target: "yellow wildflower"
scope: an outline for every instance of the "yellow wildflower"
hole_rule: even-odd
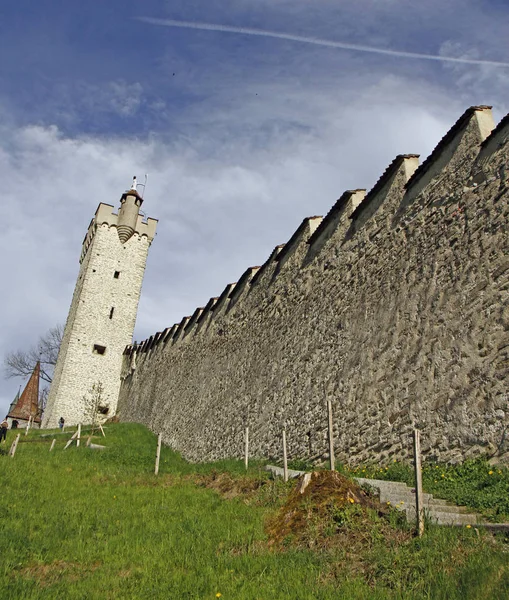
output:
[[[349,502],[353,504],[354,503],[354,499],[350,497],[349,499],[348,497]]]
[[[468,524],[467,523],[466,528],[470,529],[472,527],[470,526],[472,525]]]
[[[493,474],[493,472],[491,469],[488,474],[491,475]]]
[[[222,595],[222,594],[218,592],[217,594],[216,592],[216,598],[220,598]]]

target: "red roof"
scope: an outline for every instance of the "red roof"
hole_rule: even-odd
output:
[[[29,380],[17,402],[7,416],[14,419],[20,419],[28,421],[31,416],[34,422],[41,422],[38,403],[39,395],[39,386],[40,364],[38,361]]]

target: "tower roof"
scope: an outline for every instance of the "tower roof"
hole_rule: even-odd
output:
[[[39,409],[38,405],[39,393],[40,362],[38,361],[21,395],[16,397],[10,408],[8,416],[9,418],[26,420],[28,421],[30,417],[36,422],[40,422]]]

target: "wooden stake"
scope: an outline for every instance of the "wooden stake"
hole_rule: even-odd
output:
[[[64,448],[64,450],[68,448],[72,443],[75,438],[76,438],[78,434],[78,430],[77,430],[68,441]]]
[[[155,467],[155,475],[157,475],[159,471],[160,454],[162,438],[162,434],[161,431],[158,435],[158,439],[156,456]]]
[[[12,457],[14,457],[17,447],[20,438],[20,434],[17,434],[17,435],[11,446],[10,450],[9,451],[9,455]]]
[[[53,449],[55,445],[56,441],[56,439],[53,439],[52,444],[51,442],[50,451],[49,449],[50,453]]]
[[[415,478],[416,502],[417,531],[419,536],[422,536],[424,532],[424,511],[423,500],[422,477],[421,461],[420,438],[420,431],[414,428],[413,435],[414,456]]]
[[[30,414],[29,418],[26,428],[25,432],[25,436],[27,435],[30,428],[31,420],[32,420],[32,416]]]
[[[328,428],[329,448],[330,468],[331,472],[335,470],[334,441],[333,436],[333,421],[332,408],[332,404],[331,400],[327,400],[328,418]]]
[[[249,450],[249,427],[246,427],[245,432],[245,456],[244,458],[246,472],[248,470]]]
[[[283,451],[283,459],[284,477],[284,481],[287,482],[288,480],[288,467],[287,458],[286,437],[286,431],[284,428],[282,433]]]
[[[78,448],[80,444],[81,430],[81,424],[79,423],[77,427],[77,434],[76,445]]]
[[[101,432],[104,438],[105,436],[106,438],[105,433],[101,424],[99,424],[99,427]]]

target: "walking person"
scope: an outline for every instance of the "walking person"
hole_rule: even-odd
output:
[[[8,428],[8,423],[6,419],[4,419],[0,425],[0,443],[5,442],[6,440],[6,435]]]
[[[60,417],[59,422],[58,420],[58,425],[61,430],[63,430],[65,421],[63,417]]]

